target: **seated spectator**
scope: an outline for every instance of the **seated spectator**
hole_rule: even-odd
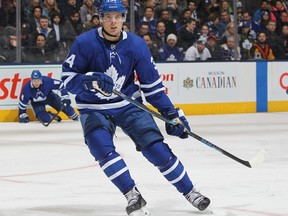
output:
[[[245,21],[241,24],[240,31],[240,36],[239,45],[241,53],[242,60],[246,60],[250,59],[250,55],[249,57],[251,46],[252,48],[252,44],[255,43],[256,36],[255,32],[251,29],[251,21]]]
[[[157,21],[154,17],[154,8],[150,7],[146,7],[144,12],[144,16],[140,18],[138,25],[138,30],[143,22],[147,22],[149,26],[149,32],[154,34],[155,32],[156,34],[156,29]]]
[[[266,41],[269,45],[273,51],[273,53],[275,57],[275,59],[285,59],[284,42],[281,37],[277,35],[276,30],[276,25],[275,21],[269,20],[266,26]]]
[[[92,29],[100,27],[100,21],[99,16],[96,12],[94,15],[93,13],[91,20],[87,21],[83,24],[83,32],[88,31]]]
[[[61,15],[63,20],[69,20],[72,14],[72,12],[79,11],[80,11],[80,7],[82,6],[82,0],[67,0],[66,4],[61,7],[60,8]],[[79,18],[80,20],[80,16],[79,14]]]
[[[254,13],[253,17],[253,21],[256,23],[260,23],[261,21],[262,15],[263,17],[263,12],[265,12],[269,13],[270,19],[276,21],[276,18],[274,14],[270,14],[272,9],[272,6],[269,0],[262,0],[261,4],[260,9],[256,10]]]
[[[218,27],[219,21],[219,17],[217,13],[211,13],[208,17],[208,22],[206,24],[209,28],[209,33],[214,35],[218,38],[219,38],[223,37],[221,36]]]
[[[224,57],[226,61],[242,60],[241,59],[240,47],[238,45],[237,47],[237,53],[236,55],[234,46],[235,42],[234,36],[229,36],[227,39],[227,43],[221,45],[221,46],[224,50]]]
[[[49,23],[48,17],[42,16],[39,19],[39,27],[36,28],[36,31],[32,32],[33,38],[35,38],[39,33],[43,33],[45,35],[46,39],[46,48],[52,51],[58,48],[58,44],[56,38],[56,34],[54,29],[50,27],[49,26],[48,21]]]
[[[3,59],[4,57],[4,59],[2,63],[16,63],[17,61],[16,54],[17,44],[18,46],[16,35],[14,34],[12,34],[8,37],[10,38],[9,43],[2,47],[4,48],[1,48],[0,46],[0,52]],[[24,60],[25,58],[24,48],[21,45],[21,60]]]
[[[197,40],[196,45],[192,45],[190,48],[189,47],[185,53],[184,61],[206,61],[210,59],[211,57],[211,56],[210,52],[206,46],[206,39],[201,37]]]
[[[149,33],[149,23],[147,22],[142,22],[140,25],[139,31],[135,33],[140,37],[144,37],[143,36]]]
[[[64,41],[66,41],[68,49],[70,48],[77,36],[81,34],[83,31],[83,25],[80,18],[80,14],[79,11],[72,11],[70,16],[69,19],[66,20],[63,25],[64,27]]]
[[[208,49],[211,55],[210,61],[221,61],[225,60],[224,55],[224,51],[223,49],[218,43],[219,40],[218,39],[215,35],[210,34],[207,39],[207,42],[206,46]]]
[[[167,44],[166,44],[159,50],[160,56],[160,60],[163,61],[183,61],[183,55],[182,51],[183,49],[177,46],[177,38],[175,34],[169,34],[167,38]]]
[[[83,6],[81,6],[80,11],[80,15],[81,21],[82,23],[86,23],[87,21],[91,21],[92,19],[92,15],[96,13],[98,13],[98,9],[94,6],[93,1],[94,0],[84,0],[83,2]]]
[[[28,22],[30,27],[30,31],[28,32],[32,33],[36,31],[37,27],[41,26],[39,21],[42,13],[42,8],[40,6],[36,6],[34,7],[33,8],[31,14],[28,18]]]
[[[233,36],[234,38],[234,24],[235,23],[231,22],[227,25],[226,30],[220,39],[220,42],[218,43],[222,44],[227,43],[227,41],[228,37]],[[239,41],[239,34],[237,34],[238,39]]]
[[[198,37],[198,32],[196,28],[196,20],[192,18],[188,18],[187,20],[187,24],[181,28],[179,29],[177,37],[178,37],[178,43],[179,47],[182,47],[185,52],[190,46],[191,46],[194,44]]]
[[[156,43],[152,41],[152,38],[150,34],[145,34],[144,36],[143,34],[143,39],[144,39],[147,45],[152,56],[154,60],[154,61],[158,61],[160,60],[159,49]]]
[[[259,34],[258,32],[256,43],[253,44],[250,50],[250,59],[263,60],[275,60],[275,57],[271,48],[267,43],[266,40],[266,33],[264,32],[260,32]]]
[[[58,5],[56,1],[57,0],[44,0],[44,6],[42,10],[42,16],[44,16],[48,17],[49,23],[50,26],[52,22],[51,20],[51,16],[52,14],[58,12],[56,13],[60,13],[60,11],[58,7]]]
[[[208,35],[210,35],[209,29],[208,25],[204,23],[204,25],[203,23],[200,29],[200,34],[199,32],[200,37],[207,39],[208,37]]]
[[[164,21],[165,27],[165,34],[168,35],[172,33],[176,35],[177,33],[176,28],[177,20],[171,17],[170,11],[166,9],[163,9],[161,13],[160,19],[163,23]]]
[[[200,18],[198,14],[197,8],[197,4],[196,0],[189,0],[187,4],[187,8],[191,11],[191,18],[195,19],[197,23],[198,23],[202,22],[200,20]]]
[[[282,11],[280,15],[279,19],[277,19],[276,27],[276,31],[278,35],[281,35],[282,31],[282,27],[285,25],[288,25],[288,13],[286,11]]]
[[[188,21],[188,20],[192,19],[191,16],[191,11],[188,9],[184,9],[180,16],[180,18],[179,18],[177,23],[176,24],[176,31],[178,32],[180,28],[185,27]]]
[[[123,24],[123,31],[128,32],[130,32],[130,28],[128,24],[126,22],[124,23]]]
[[[32,47],[28,47],[24,49],[25,55],[26,55],[26,59],[22,62],[35,63],[48,63],[55,62],[55,60],[53,54],[49,48],[47,48],[46,43],[46,38],[45,34],[41,33],[38,33],[35,38],[35,43],[36,45]]]
[[[166,39],[167,35],[165,33],[165,24],[164,22],[160,20],[160,21],[157,22],[157,31],[155,35],[155,41],[158,47],[160,47],[164,46],[165,43],[166,45]]]

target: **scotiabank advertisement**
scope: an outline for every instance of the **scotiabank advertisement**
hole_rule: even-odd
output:
[[[288,89],[288,71],[287,62],[278,62],[276,63],[272,62],[268,64],[268,100],[271,101],[275,101],[288,100],[288,96],[286,92],[286,89]]]
[[[17,66],[0,66],[0,109],[4,110],[11,109],[18,109],[18,102],[22,87],[24,86],[26,82],[30,80],[30,76],[32,71],[36,69],[40,71],[43,75],[55,78],[56,79],[60,79],[61,73],[61,67],[58,65],[40,65],[35,66],[31,65],[27,66],[23,65]]]

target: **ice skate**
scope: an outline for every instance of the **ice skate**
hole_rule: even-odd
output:
[[[146,216],[150,215],[150,213],[146,207],[146,202],[136,187],[133,187],[129,192],[125,194],[125,196],[128,202],[126,209],[127,214],[131,216]]]
[[[209,205],[210,203],[210,199],[204,196],[199,192],[194,189],[196,188],[193,188],[189,193],[185,195],[185,198],[195,207],[201,211],[205,210]]]
[[[55,121],[60,122],[62,121],[62,118],[61,117],[57,115],[54,119]],[[51,115],[52,118],[54,115],[56,114],[50,111],[47,112]]]

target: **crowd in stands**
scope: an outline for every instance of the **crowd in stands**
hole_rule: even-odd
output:
[[[237,0],[237,31],[234,31],[235,27],[233,7],[233,0],[135,0],[134,13],[135,33],[144,39],[153,57],[156,62],[175,61],[225,61],[258,59],[271,60],[281,60],[288,59],[288,23],[287,2],[283,0]],[[86,31],[100,27],[98,10],[101,0],[21,0],[21,63],[59,63],[64,60],[69,49],[77,36]],[[16,0],[0,0],[0,63],[16,63],[16,48],[18,44],[16,34]],[[129,0],[122,0],[128,11],[126,22],[123,27],[123,31],[129,31],[131,21]],[[239,42],[236,50],[234,43]]]

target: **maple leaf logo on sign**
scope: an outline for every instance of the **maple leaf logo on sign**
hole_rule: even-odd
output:
[[[184,81],[183,79],[183,87],[188,89],[193,87],[193,80],[192,79],[188,77],[188,79],[187,77]]]

